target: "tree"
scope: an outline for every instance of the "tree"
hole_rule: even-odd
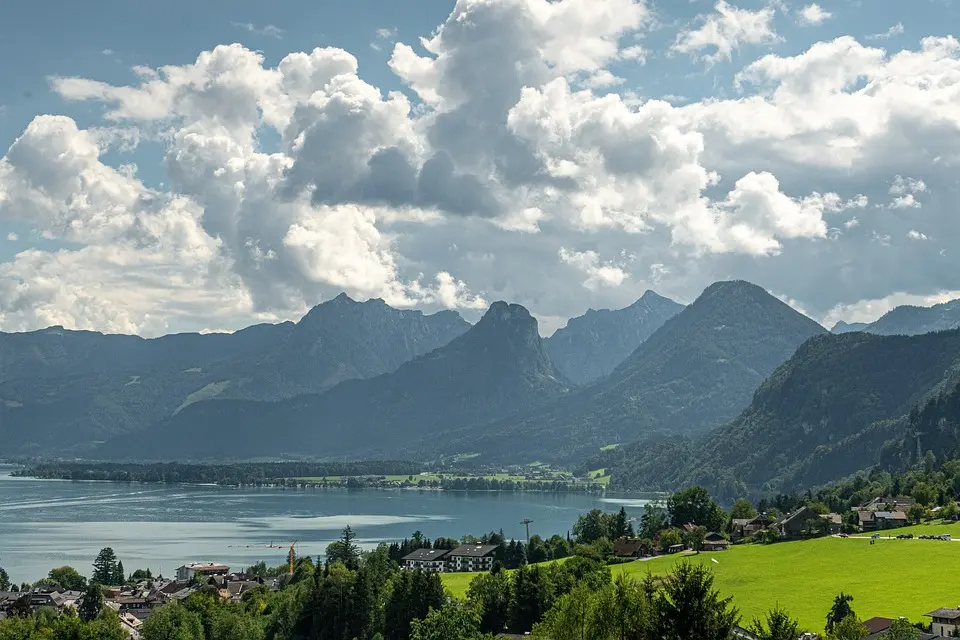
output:
[[[640,525],[638,533],[639,537],[651,540],[657,538],[660,532],[667,527],[668,515],[665,508],[649,503],[644,506],[644,512],[640,520]]]
[[[87,583],[87,579],[76,571],[73,567],[67,566],[63,566],[51,570],[48,574],[49,580],[58,584],[66,590],[79,591],[86,589]]]
[[[0,591],[6,591],[10,590],[11,584],[8,573],[6,571],[3,567],[0,567]]]
[[[199,615],[189,610],[181,604],[173,604],[164,606],[151,613],[140,628],[140,635],[143,640],[196,640],[205,637],[204,629]]]
[[[691,548],[698,552],[702,551],[704,547],[705,538],[707,531],[705,527],[701,526],[698,526],[688,533],[688,543]]]
[[[828,632],[828,640],[860,640],[869,634],[868,630],[858,618],[854,615],[849,615],[834,625],[832,632]]]
[[[590,544],[608,534],[608,529],[605,520],[605,515],[600,509],[594,509],[585,514],[581,515],[578,519],[573,528],[573,532],[577,542],[584,544]]]
[[[91,582],[103,585],[111,585],[116,574],[117,562],[117,558],[112,548],[106,547],[101,550],[93,563],[94,572],[91,578]]]
[[[122,561],[118,560],[115,568],[113,584],[122,585],[126,583],[126,577],[123,566]]]
[[[85,622],[89,622],[98,618],[104,607],[104,597],[100,586],[96,584],[90,584],[86,589],[78,607],[78,617]]]
[[[468,604],[456,601],[452,601],[437,609],[431,609],[425,618],[413,621],[411,625],[411,640],[483,640],[484,636],[480,630],[480,617],[476,610]]]
[[[329,563],[340,562],[350,569],[356,569],[360,555],[360,547],[354,543],[356,535],[348,524],[343,530],[339,540],[328,545],[326,552],[327,562]]]
[[[884,640],[921,640],[920,630],[914,626],[905,618],[900,618],[892,622],[888,630],[883,636]]]
[[[507,627],[509,613],[511,601],[511,583],[510,578],[505,571],[492,571],[488,573],[482,573],[472,580],[467,591],[467,598],[480,613],[480,629],[485,632],[492,633],[502,633]]]
[[[612,540],[617,540],[624,537],[632,537],[633,533],[633,528],[629,521],[624,506],[619,511],[613,518],[611,524],[611,530],[608,537]]]
[[[749,501],[745,499],[738,499],[734,504],[731,510],[730,517],[736,519],[749,519],[754,517],[757,515],[757,511]]]
[[[687,640],[693,638],[700,640],[726,640],[740,617],[737,609],[731,606],[732,598],[721,599],[717,591],[713,590],[713,574],[708,568],[682,561],[665,581],[662,590],[657,594],[654,607],[656,637],[662,640]]]
[[[610,640],[629,640],[654,637],[652,605],[650,596],[653,591],[652,582],[649,588],[633,579],[620,575],[613,583],[596,592],[596,603],[592,612],[593,630],[599,638],[606,638]]]
[[[509,625],[511,630],[516,633],[524,633],[531,630],[534,624],[542,619],[543,615],[552,607],[554,599],[554,591],[548,570],[542,568],[538,565],[526,565],[519,568],[514,574],[511,604],[509,615]]]
[[[725,514],[705,489],[699,486],[693,486],[675,493],[667,500],[667,509],[671,523],[675,526],[681,526],[688,523],[692,523],[706,527],[709,531],[720,531],[723,526]]]
[[[910,506],[908,510],[907,515],[910,521],[915,523],[919,523],[923,519],[926,514],[926,510],[921,504],[917,503]]]
[[[778,605],[766,614],[764,622],[756,618],[750,630],[759,640],[795,640],[802,635],[798,622],[790,617],[786,611]]]
[[[854,617],[855,613],[850,604],[854,596],[842,593],[835,597],[833,605],[827,615],[825,629],[829,635],[834,631],[835,626],[842,622],[846,617]]]
[[[926,506],[930,506],[936,501],[937,495],[937,490],[924,482],[919,482],[914,485],[911,495],[919,504]]]
[[[593,613],[595,606],[595,596],[584,584],[577,584],[572,591],[562,596],[552,608],[546,612],[542,620],[534,625],[532,633],[533,637],[548,640],[596,640],[602,636],[596,628],[596,619]]]
[[[666,549],[677,544],[681,544],[683,541],[681,531],[672,527],[671,529],[667,529],[661,532],[659,536],[660,546],[662,549]]]

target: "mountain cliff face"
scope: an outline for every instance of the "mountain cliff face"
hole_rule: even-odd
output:
[[[835,480],[880,462],[880,450],[886,441],[902,436],[910,409],[955,382],[960,371],[960,331],[912,336],[879,336],[863,333],[817,336],[806,343],[758,388],[749,407],[737,419],[682,447],[683,452],[672,451],[668,460],[656,443],[649,442],[622,448],[607,459],[619,487],[679,486],[691,483],[703,483],[722,497],[795,490]]]
[[[477,325],[445,346],[406,363],[394,372],[369,379],[346,381],[321,394],[300,396],[280,402],[214,400],[195,403],[144,435],[118,438],[103,447],[103,455],[153,457],[245,457],[275,455],[371,457],[434,447],[450,430],[482,424],[534,404],[555,398],[567,391],[568,383],[550,363],[538,334],[536,321],[522,306],[500,302],[493,304]]]
[[[569,320],[566,326],[560,329],[544,341],[547,352],[558,369],[571,381],[579,385],[584,385],[609,374],[639,346],[667,321],[683,309],[683,305],[661,296],[652,291],[647,291],[640,299],[628,307],[617,310],[589,310],[582,316]]]
[[[749,404],[752,393],[774,369],[790,357],[798,346],[813,336],[827,333],[820,325],[786,305],[756,285],[737,281],[716,283],[707,288],[696,301],[665,323],[608,376],[571,394],[551,406],[496,424],[483,434],[458,434],[455,446],[462,451],[488,451],[497,457],[510,458],[536,456],[574,457],[614,442],[629,442],[655,431],[700,433],[731,420]]]
[[[300,393],[321,391],[349,378],[374,376],[397,369],[403,362],[446,344],[471,326],[456,313],[444,312],[427,316],[418,311],[396,311],[377,299],[360,304],[342,296],[313,308],[298,324],[258,325],[230,334],[178,334],[147,340],[134,336],[117,336],[53,329],[21,334],[0,334],[0,434],[5,438],[4,453],[82,453],[110,436],[143,430],[198,401],[217,397],[232,398],[281,399]]]

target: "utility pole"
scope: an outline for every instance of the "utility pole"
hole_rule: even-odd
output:
[[[525,519],[521,521],[521,524],[524,524],[526,529],[526,542],[529,546],[530,536],[529,529],[529,525],[534,522],[533,520],[529,519]]]

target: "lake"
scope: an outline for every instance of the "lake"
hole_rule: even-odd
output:
[[[178,566],[191,561],[219,561],[239,570],[262,559],[273,566],[285,562],[284,549],[243,548],[247,545],[288,544],[297,540],[298,555],[321,555],[345,525],[352,526],[363,548],[408,537],[418,529],[428,538],[476,535],[502,529],[508,538],[524,539],[523,518],[533,519],[529,532],[545,537],[570,531],[578,515],[596,507],[613,512],[624,505],[629,515],[639,518],[647,501],[641,496],[534,493],[450,492],[412,490],[237,488],[209,486],[87,482],[14,478],[0,468],[0,562],[15,583],[36,581],[55,566],[70,565],[89,577],[93,560],[103,546],[113,547],[128,573],[138,568],[149,568],[156,574],[172,576]]]

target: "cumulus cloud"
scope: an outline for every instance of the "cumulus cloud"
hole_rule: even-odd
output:
[[[8,241],[12,242],[16,242],[19,238],[18,234],[17,234],[13,232],[9,232],[6,237]]]
[[[753,279],[819,315],[904,291],[921,297],[950,289],[956,261],[936,240],[952,236],[956,170],[960,159],[960,43],[953,37],[926,37],[913,49],[885,51],[845,36],[799,48],[793,56],[769,53],[741,68],[731,87],[693,87],[688,99],[649,99],[621,79],[651,52],[639,45],[653,20],[649,6],[635,0],[460,0],[446,20],[417,46],[395,42],[387,65],[407,91],[387,91],[367,81],[355,55],[332,46],[288,54],[275,64],[240,44],[214,47],[187,64],[135,69],[136,81],[116,86],[96,78],[52,77],[49,84],[67,101],[103,104],[103,119],[85,128],[66,115],[37,115],[0,159],[0,218],[58,243],[55,251],[37,245],[0,264],[0,328],[32,328],[47,324],[155,333],[174,328],[229,328],[257,319],[289,318],[344,289],[354,297],[381,297],[398,306],[463,309],[469,315],[492,299],[516,300],[544,318],[564,318],[592,307],[627,305],[650,286],[687,302],[715,278]],[[677,64],[728,61],[739,47],[777,43],[773,22],[779,4],[752,11],[722,2],[673,42]],[[146,141],[136,163],[155,162],[164,186],[147,186],[125,154]],[[922,243],[912,234],[920,224],[896,208],[915,208],[923,200]],[[397,38],[386,31],[375,42]],[[905,258],[916,268],[897,268]]]
[[[921,208],[922,204],[915,198],[919,194],[927,191],[927,186],[922,180],[914,179],[897,175],[889,190],[890,195],[895,196],[888,206],[893,209]]]
[[[697,28],[684,30],[679,33],[672,47],[673,51],[689,55],[710,65],[723,61],[730,61],[733,53],[743,45],[771,45],[781,40],[774,30],[773,22],[776,10],[772,4],[756,11],[740,8],[730,4],[724,0],[718,0],[714,8],[715,12],[701,18],[702,24]],[[704,54],[705,49],[714,52]]]
[[[912,240],[927,240],[928,236],[923,233],[913,229],[907,232],[907,237]]]
[[[798,20],[801,25],[808,26],[819,26],[832,17],[832,13],[823,9],[818,3],[812,3],[799,10],[798,15]]]
[[[599,255],[594,251],[579,251],[571,250],[561,247],[558,252],[559,259],[563,263],[573,267],[587,275],[587,279],[582,283],[585,288],[593,290],[602,287],[619,287],[629,276],[622,266],[613,261],[601,262]]]

